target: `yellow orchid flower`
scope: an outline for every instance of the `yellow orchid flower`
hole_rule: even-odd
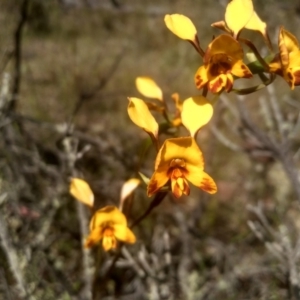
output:
[[[243,50],[239,43],[235,39],[228,35],[223,34],[214,39],[209,45],[204,57],[204,65],[197,70],[195,77],[195,82],[198,89],[202,89],[205,85],[212,93],[217,93],[224,89],[225,91],[230,92],[233,86],[234,76],[244,78],[252,77],[252,73],[243,62]]]
[[[97,244],[102,240],[102,245],[105,251],[116,248],[117,244],[117,240],[127,243],[135,243],[136,239],[134,234],[127,226],[127,220],[125,216],[117,207],[113,206],[107,206],[103,208],[96,211],[92,218],[90,222],[90,233],[85,242],[85,247],[90,248]]]
[[[92,191],[88,183],[81,179],[77,178],[72,178],[70,184],[69,191],[71,195],[79,201],[91,207],[93,206],[94,202],[94,196]]]
[[[208,174],[204,172],[204,162],[202,153],[195,141],[193,137],[182,137],[176,138],[167,139],[164,143],[157,155],[155,163],[155,171],[148,185],[147,192],[149,197],[157,192],[170,181],[172,192],[176,198],[182,196],[182,194],[189,195],[190,191],[188,181],[203,190],[211,194],[216,193],[217,189],[215,182]]]
[[[279,54],[275,58],[269,65],[270,71],[277,74],[281,76],[285,79],[292,89],[296,86],[300,85],[300,53],[299,44],[297,38],[293,34],[281,27],[279,33],[279,37],[278,41],[279,45]]]

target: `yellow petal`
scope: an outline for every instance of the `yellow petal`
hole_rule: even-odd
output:
[[[276,60],[275,60],[270,63],[269,64],[269,69],[270,73],[273,73],[282,74],[282,66],[280,61]]]
[[[126,241],[125,239],[124,242],[132,244],[136,242],[136,238],[133,232],[128,228],[127,229]]]
[[[252,74],[248,67],[244,64],[242,60],[238,60],[232,67],[231,72],[234,76],[242,78],[248,78],[252,77]]]
[[[266,27],[267,27],[266,23],[261,20],[258,16],[256,12],[254,11],[250,19],[246,25],[245,24],[245,28],[249,29],[250,30],[255,30],[261,32],[264,37],[266,34]]]
[[[136,189],[141,182],[139,179],[135,178],[132,178],[128,180],[123,184],[121,191],[120,197],[120,201],[122,202]]]
[[[226,23],[229,28],[233,33],[234,37],[236,38],[241,29],[245,27],[245,26],[249,21],[254,11],[252,0],[232,0],[227,6],[225,14],[225,19]]]
[[[232,74],[226,74],[227,80],[226,86],[225,87],[225,91],[229,93],[231,90],[233,86],[234,79]]]
[[[221,74],[214,79],[210,81],[208,85],[208,89],[213,93],[218,93],[224,89],[225,91],[230,92],[231,88],[232,90],[233,82],[233,77],[232,75],[228,73],[229,74]]]
[[[176,179],[171,179],[171,186],[173,195],[177,198],[181,197],[183,195],[181,194],[188,195],[190,194],[190,189],[189,185],[187,181],[184,177],[180,177]]]
[[[206,173],[196,166],[190,165],[187,166],[188,173],[185,175],[187,179],[188,180],[194,185],[208,193],[213,194],[217,192],[217,187],[213,179]]]
[[[192,21],[187,17],[183,15],[179,14],[173,14],[171,15],[166,15],[164,19],[166,25],[169,30],[174,34],[183,40],[196,41],[197,31]]]
[[[300,65],[299,67],[293,70],[292,76],[293,78],[293,83],[292,88],[293,90],[294,86],[299,86],[300,84]]]
[[[88,248],[92,247],[98,243],[102,238],[103,237],[102,232],[103,232],[101,227],[99,227],[92,230],[91,231],[85,242],[85,247]]]
[[[156,83],[151,78],[147,77],[137,77],[136,80],[136,85],[137,89],[142,95],[146,97],[151,98],[157,99],[162,101],[163,99],[163,95],[162,91]]]
[[[241,46],[238,41],[237,41],[229,35],[223,34],[221,35],[220,35],[211,42],[208,47],[204,57],[204,63],[207,64],[212,62],[217,63],[217,61],[214,61],[215,59],[220,60],[222,60],[222,62],[226,62],[229,64],[233,63],[234,60],[238,60],[243,58],[243,50]],[[223,56],[219,55],[221,54],[226,54]]]
[[[285,70],[283,74],[284,74],[284,78],[290,86],[293,91],[294,87],[299,85],[300,83],[300,65],[299,65],[291,68],[290,67],[286,70]]]
[[[299,50],[297,51],[291,52],[289,56],[289,64],[287,68],[283,72],[285,80],[287,81],[291,88],[293,90],[295,86],[298,86],[300,82],[300,52]]]
[[[181,115],[182,122],[185,127],[189,130],[191,136],[194,137],[199,129],[203,126],[209,122],[213,114],[213,109],[212,105],[208,102],[206,98],[202,96],[197,96],[189,98],[183,102],[183,109]]]
[[[285,36],[284,31],[282,26],[281,29],[279,33],[279,50],[281,65],[283,69],[286,69],[288,67],[289,63],[289,54],[288,47],[287,45],[290,45],[290,48],[293,44],[293,40],[289,40],[288,38],[285,39],[284,37],[288,37],[288,35],[286,35]],[[287,44],[286,46],[285,42],[286,40]]]
[[[295,36],[286,30],[282,27],[280,28],[279,37],[279,45],[280,59],[283,71],[284,79],[288,82],[292,89],[294,88],[294,79],[292,78],[291,71],[290,69],[299,65],[299,58],[298,60],[299,52],[299,45],[297,40]]]
[[[104,236],[103,238],[102,245],[104,250],[107,251],[111,250],[112,249],[116,248],[117,244],[116,239],[114,236]]]
[[[293,34],[281,27],[280,29],[279,36],[279,43],[284,43],[285,46],[288,52],[294,52],[299,50],[299,44],[297,39]]]
[[[294,51],[290,53],[289,58],[289,68],[296,68],[300,67],[300,51],[298,50],[296,51]]]
[[[77,178],[72,178],[71,181],[69,190],[72,196],[78,200],[79,201],[87,205],[92,207],[94,203],[94,196],[92,191],[88,183],[81,179]]]
[[[147,132],[151,134],[155,137],[157,137],[158,133],[158,124],[150,112],[147,106],[143,100],[136,98],[130,97],[132,98],[128,98],[129,102],[128,109],[128,113],[130,118],[136,125],[140,127]]]
[[[126,239],[127,233],[127,226],[122,225],[118,224],[114,224],[116,225],[113,225],[114,234],[117,239],[121,241],[124,241]]]
[[[184,190],[185,182],[182,177],[179,177],[176,181],[180,189],[180,190]]]
[[[125,227],[120,225],[116,225],[112,228],[114,228],[114,234],[117,239],[123,242],[130,243],[134,243],[136,242],[136,238],[133,232],[127,227]]]
[[[182,196],[183,192],[183,191],[180,187],[177,181],[178,180],[172,180],[171,183],[171,187],[173,195],[177,198],[180,198]]]
[[[90,222],[90,231],[92,231],[96,228],[99,228],[104,226],[108,223],[112,225],[121,225],[126,227],[127,225],[127,221],[125,215],[120,211],[119,211],[117,207],[113,206],[107,206],[103,208],[96,211],[93,216]]]
[[[210,75],[207,67],[205,66],[200,66],[195,75],[195,82],[197,89],[201,89],[204,85],[205,86],[208,81],[212,79]]]
[[[166,165],[161,167],[159,170],[154,172],[148,184],[147,189],[147,193],[148,197],[150,197],[158,191],[168,182],[169,178],[167,174],[167,173],[169,166],[167,163]]]
[[[155,168],[156,172],[162,172],[168,170],[169,167],[172,160],[177,158],[182,159],[187,163],[194,165],[199,165],[199,164],[203,166],[203,155],[193,137],[180,137],[178,138],[172,138],[165,140],[165,141],[156,157]]]

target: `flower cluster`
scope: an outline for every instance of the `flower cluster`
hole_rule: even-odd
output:
[[[194,81],[197,88],[203,93],[182,100],[177,92],[169,96],[174,104],[171,111],[163,91],[151,77],[137,77],[136,82],[136,88],[147,100],[134,97],[128,97],[129,102],[127,111],[132,122],[142,129],[149,135],[156,150],[156,155],[153,174],[149,177],[139,173],[147,187],[147,193],[149,197],[154,197],[147,211],[138,221],[142,220],[155,206],[159,204],[168,192],[172,193],[175,198],[190,194],[190,183],[209,194],[217,193],[217,186],[213,178],[204,171],[204,161],[203,154],[197,143],[197,133],[212,119],[214,108],[214,103],[222,92],[234,92],[240,94],[249,94],[272,83],[275,79],[276,75],[280,75],[289,85],[291,89],[300,84],[300,54],[299,43],[294,35],[282,27],[279,30],[277,54],[274,50],[268,35],[266,23],[262,21],[254,9],[252,0],[233,0],[227,5],[224,20],[213,23],[212,27],[222,30],[223,33],[213,38],[204,51],[201,47],[197,31],[192,21],[186,16],[179,14],[166,15],[164,19],[166,27],[178,37],[191,43],[202,59],[202,63],[194,75]],[[125,200],[139,184],[139,180],[134,179],[125,183],[120,202],[120,207],[110,206],[103,207],[95,212],[90,222],[90,233],[85,242],[85,247],[90,247],[102,241],[102,245],[105,251],[116,248],[117,240],[128,243],[135,243],[136,237],[128,226],[126,216],[122,211]],[[79,178],[73,178],[71,182],[70,193],[78,200],[93,208],[94,196],[88,184]],[[264,57],[260,54],[252,41],[241,37],[241,32],[246,29],[257,31],[264,39],[270,52]],[[260,85],[239,89],[234,86],[236,79],[248,79],[256,75],[263,81]],[[188,130],[188,135],[182,135],[181,126]],[[214,94],[214,98],[209,100],[208,92]],[[246,46],[248,50],[246,58],[243,51]],[[154,114],[160,117],[155,119]]]
[[[204,170],[204,162],[203,155],[195,140],[198,130],[209,122],[213,114],[213,107],[204,96],[195,96],[181,101],[178,94],[172,94],[176,109],[174,116],[169,113],[162,91],[156,83],[151,79],[147,77],[138,77],[136,81],[137,88],[142,95],[152,99],[156,99],[156,102],[147,102],[137,98],[129,97],[128,113],[132,121],[147,132],[156,146],[157,152],[153,176],[148,180],[147,193],[149,197],[162,190],[166,190],[170,189],[175,197],[178,198],[183,195],[189,195],[190,191],[189,182],[201,189],[212,194],[216,192],[217,188],[214,181]],[[159,136],[163,133],[167,133],[169,128],[181,126],[180,125],[186,126],[191,136],[183,137],[175,137],[166,139],[161,146]],[[161,113],[164,118],[164,123],[159,125],[153,116],[151,110]]]
[[[299,43],[294,35],[282,27],[280,28],[278,40],[278,53],[274,53],[267,31],[267,24],[261,20],[255,11],[253,5],[252,0],[233,0],[226,6],[225,21],[219,21],[212,24],[213,27],[223,30],[227,34],[222,34],[214,38],[205,51],[200,46],[196,28],[190,19],[184,15],[176,14],[165,16],[165,22],[168,29],[181,39],[189,41],[203,58],[203,65],[196,71],[195,78],[195,83],[197,88],[209,91],[213,93],[230,92],[233,88],[234,80],[240,78],[251,78],[254,74],[258,74],[263,79],[263,72],[271,75],[269,80],[263,80],[264,85],[271,84],[274,80],[276,74],[282,76],[286,81],[290,85],[291,89],[300,84],[300,56]],[[264,59],[259,52],[251,41],[240,37],[240,34],[243,29],[253,30],[262,34],[270,52]],[[254,59],[247,64],[243,61],[244,57],[243,45],[247,45]],[[241,90],[234,90],[240,93],[252,93],[258,88],[253,86],[253,89]]]
[[[293,90],[300,82],[300,53],[298,41],[293,35],[283,28],[279,30],[278,53],[274,53],[272,45],[267,32],[267,24],[263,22],[255,11],[252,0],[232,0],[226,7],[224,20],[213,23],[212,26],[225,32],[215,37],[205,50],[202,49],[196,28],[192,21],[186,16],[179,14],[166,15],[164,19],[166,27],[179,38],[188,41],[202,57],[203,63],[195,73],[194,79],[197,89],[202,91],[202,96],[193,96],[181,102],[178,94],[173,94],[172,98],[175,103],[175,115],[169,112],[162,90],[150,77],[137,77],[136,82],[136,87],[143,96],[152,100],[144,101],[138,98],[129,97],[128,114],[132,121],[148,133],[156,147],[157,153],[154,165],[154,172],[150,179],[146,179],[148,196],[152,196],[159,192],[171,190],[176,198],[190,193],[190,183],[207,192],[212,194],[218,191],[215,182],[204,170],[204,162],[203,155],[196,141],[196,136],[199,129],[209,122],[213,114],[213,103],[222,92],[235,92],[241,94],[249,94],[273,82],[277,74],[282,76]],[[253,30],[262,35],[269,50],[269,54],[265,57],[261,56],[254,44],[249,40],[241,38],[241,33],[244,29]],[[244,89],[234,88],[234,81],[243,78],[247,79],[252,77],[256,74],[262,80],[262,84]],[[190,136],[181,136],[178,128],[181,124],[188,129]],[[151,111],[161,114],[165,120],[158,124]],[[247,57],[249,62],[245,62],[244,47],[248,47]],[[213,102],[208,99],[208,92],[215,94]],[[163,135],[168,134],[173,137],[161,141]]]

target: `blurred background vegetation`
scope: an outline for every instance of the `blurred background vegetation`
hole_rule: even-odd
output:
[[[227,1],[191,0],[47,0],[0,0],[0,74],[2,82],[0,113],[1,148],[0,155],[0,299],[152,299],[300,299],[300,276],[298,271],[300,219],[297,179],[291,175],[291,167],[298,170],[299,128],[299,87],[292,92],[282,78],[277,78],[272,87],[244,97],[244,107],[260,130],[276,140],[285,141],[291,146],[284,156],[292,158],[288,163],[260,141],[241,120],[238,103],[241,99],[232,94],[226,95],[216,104],[214,120],[199,133],[199,144],[204,153],[207,171],[217,181],[219,192],[212,197],[193,189],[190,197],[174,200],[171,196],[134,230],[139,242],[122,254],[122,260],[111,273],[105,273],[113,255],[85,251],[80,244],[86,233],[90,212],[77,204],[68,194],[68,180],[75,172],[89,182],[96,196],[96,208],[111,204],[118,205],[120,189],[125,180],[136,175],[139,157],[147,135],[132,124],[127,114],[128,95],[140,97],[135,88],[135,77],[150,76],[158,83],[170,101],[172,93],[178,92],[182,100],[198,93],[192,76],[203,61],[189,43],[180,40],[166,29],[163,20],[165,14],[178,13],[187,15],[196,25],[200,42],[203,48],[220,32],[209,25],[223,19]],[[257,13],[266,22],[273,45],[277,49],[278,30],[281,25],[300,38],[300,1],[265,0],[254,2]],[[140,216],[149,203],[143,186],[137,192],[130,217],[132,221]],[[252,40],[261,53],[267,54],[267,49],[259,33],[247,32],[242,35]],[[148,159],[142,164],[141,171],[149,176],[153,170],[154,153],[149,153]],[[258,78],[235,83],[237,87],[245,87],[259,83]],[[279,125],[273,114],[275,101],[280,112]],[[101,267],[98,275],[93,274],[96,262]],[[83,155],[73,160],[69,157],[75,152]],[[7,98],[11,100],[7,108],[3,101]],[[91,284],[98,293],[91,295]]]

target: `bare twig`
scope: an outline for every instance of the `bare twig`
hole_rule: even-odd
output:
[[[82,241],[82,251],[83,255],[82,260],[82,265],[83,271],[82,280],[84,283],[83,294],[86,300],[92,299],[92,291],[93,279],[94,267],[93,269],[94,262],[91,255],[90,250],[84,247],[84,239],[88,234],[88,220],[84,205],[78,201],[76,201],[76,206],[78,218],[80,226],[80,230]],[[75,164],[78,157],[77,153],[78,147],[77,149],[78,141],[71,137],[66,137],[63,141],[64,148],[66,155],[67,164],[70,174],[76,177]]]
[[[284,128],[284,121],[283,116],[278,104],[278,100],[275,94],[274,86],[273,85],[269,85],[267,88],[269,94],[269,98],[272,110],[276,121],[278,130],[280,134],[280,136],[283,142],[286,142],[286,134]]]
[[[214,135],[218,140],[221,143],[225,146],[233,151],[237,152],[238,151],[242,151],[242,149],[241,147],[230,140],[213,124],[210,128],[211,128],[211,130]]]
[[[23,0],[20,7],[20,12],[21,16],[14,35],[14,77],[12,87],[12,98],[10,104],[9,110],[10,110],[14,111],[18,100],[21,80],[21,75],[22,53],[22,37],[24,26],[25,25],[28,18],[28,9],[30,0]]]
[[[7,257],[10,269],[15,279],[16,283],[16,287],[18,292],[18,297],[23,298],[27,295],[26,288],[26,284],[22,271],[20,267],[20,262],[17,253],[15,249],[12,245],[9,237],[10,235],[8,232],[7,226],[6,224],[7,222],[2,214],[0,214],[0,240],[2,248],[5,253]]]
[[[83,204],[78,201],[76,201],[76,207],[80,225],[80,229],[82,240],[82,249],[83,255],[82,260],[83,274],[82,278],[84,283],[84,287],[82,293],[84,295],[84,299],[88,300],[93,298],[92,297],[92,282],[93,282],[92,278],[95,270],[94,269],[93,264],[94,266],[94,261],[91,256],[90,249],[85,248],[84,245],[84,237],[88,235],[88,220],[85,208]]]
[[[269,136],[253,123],[243,103],[243,101],[241,98],[238,102],[238,107],[240,112],[241,120],[242,124],[255,136],[264,147],[272,153],[274,157],[278,159],[282,164],[284,169],[292,184],[295,192],[297,196],[298,201],[300,201],[300,186],[299,173],[295,162],[290,152],[290,146],[288,142],[279,143],[275,140],[270,138]]]

